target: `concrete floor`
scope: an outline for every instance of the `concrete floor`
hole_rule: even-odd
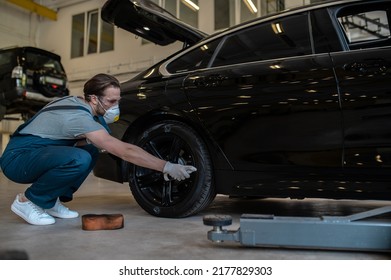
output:
[[[81,230],[81,218],[57,220],[56,224],[47,226],[33,226],[26,223],[9,209],[16,194],[25,190],[26,186],[11,182],[0,173],[0,251],[18,250],[27,253],[29,259],[40,260],[167,260],[175,259],[180,260],[284,260],[390,260],[391,255],[387,253],[369,252],[355,252],[297,249],[289,249],[246,247],[234,242],[214,243],[207,239],[207,231],[212,228],[203,225],[202,217],[207,214],[224,214],[233,216],[233,224],[226,229],[238,230],[239,226],[239,218],[242,213],[263,214],[274,214],[280,216],[296,216],[347,215],[387,205],[390,203],[369,201],[364,202],[348,201],[267,199],[263,200],[249,200],[231,199],[219,195],[210,207],[198,215],[182,219],[169,219],[153,217],[142,210],[133,199],[127,184],[119,184],[100,179],[91,174],[76,195],[74,200],[66,204],[69,208],[76,210],[81,214],[98,214],[121,213],[125,219],[125,227],[119,230],[87,231]]]

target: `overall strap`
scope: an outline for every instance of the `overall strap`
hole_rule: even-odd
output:
[[[76,109],[80,109],[88,112],[89,113],[91,112],[86,108],[82,106],[66,105],[61,105],[59,106],[53,106],[45,107],[42,109],[37,113],[30,119],[25,122],[26,123],[21,124],[11,136],[11,137],[15,136],[20,135],[20,131],[23,129],[29,124],[40,114],[44,112],[58,110]],[[58,101],[56,100],[57,101],[52,102],[52,104]]]

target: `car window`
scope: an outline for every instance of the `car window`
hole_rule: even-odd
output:
[[[318,54],[323,53],[337,52],[343,50],[343,46],[336,30],[333,24],[332,19],[327,9],[319,9],[310,12],[311,16],[311,27],[313,39],[314,47],[314,52]]]
[[[228,37],[227,38],[212,65],[217,66],[254,61],[304,55],[312,53],[308,24],[308,18],[307,14],[302,14],[288,17],[278,21],[263,23],[238,32]]]
[[[178,58],[171,62],[167,67],[167,71],[171,73],[178,73],[197,69],[206,68],[215,50],[220,42],[220,40],[216,40],[209,43],[207,43],[190,51]]]
[[[49,68],[55,70],[59,72],[63,72],[64,71],[60,62],[50,57],[39,54],[28,52],[26,54],[26,65],[31,69],[45,69]]]
[[[4,52],[0,53],[0,67],[4,68],[12,65],[14,54],[10,51],[6,51],[8,52]]]
[[[348,44],[351,49],[371,47],[386,45],[390,45],[390,40],[389,15],[387,11],[391,7],[391,3],[387,6],[380,6],[368,5],[365,10],[365,6],[359,10],[352,8],[351,10],[347,9],[340,12],[337,16],[340,26],[343,31]]]

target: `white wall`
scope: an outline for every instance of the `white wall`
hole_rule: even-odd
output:
[[[311,2],[310,0],[288,0],[290,1],[285,1],[285,8],[288,9],[297,7],[302,6],[308,4],[312,3]]]
[[[142,45],[141,38],[136,39],[134,35],[127,32],[121,29],[115,28],[115,34],[114,51],[111,51],[99,54],[91,54],[84,57],[70,59],[72,15],[81,13],[102,7],[105,0],[92,0],[58,9],[57,21],[46,19],[19,7],[4,0],[0,0],[0,48],[15,46],[33,46],[45,49],[58,54],[62,57],[62,62],[69,79],[69,86],[72,95],[78,95],[82,94],[82,87],[85,81],[93,75],[101,72],[113,74],[122,81],[130,78],[138,72],[152,65],[165,57],[181,48],[182,44],[178,43],[163,47],[151,43]]]
[[[36,36],[39,24],[39,17],[31,13],[12,4],[10,4],[4,0],[0,0],[0,34],[1,38],[0,43],[0,48],[15,46],[23,46],[27,45],[32,46],[36,46],[37,42],[36,40]]]
[[[70,82],[69,86],[72,95],[82,94],[82,87],[85,81],[93,75],[101,72],[113,74],[121,81],[127,80],[141,70],[150,66],[172,53],[180,49],[182,45],[178,43],[163,47],[152,44],[142,45],[141,38],[136,39],[134,35],[120,29],[115,29],[114,51],[97,54],[91,54],[83,57],[70,59],[72,16],[102,7],[105,0],[90,0],[58,9],[57,21],[52,21],[8,3],[4,0],[0,0],[0,47],[6,47],[16,45],[27,45],[39,47],[53,52],[60,55]],[[209,0],[199,0],[199,5],[202,11],[202,16],[199,20],[199,28],[205,32],[212,33],[214,28],[214,20],[201,20],[214,18],[214,2]],[[302,5],[310,2],[310,0],[288,0],[285,5],[289,8]]]
[[[60,9],[58,12],[58,19],[56,22],[50,21],[41,22],[38,37],[39,45],[50,51],[60,54],[62,57],[62,62],[69,78],[71,94],[76,95],[81,94],[81,89],[86,79],[98,73],[109,73],[116,76],[122,81],[130,78],[138,72],[154,64],[175,51],[181,48],[182,44],[175,44],[163,47],[152,44],[141,45],[141,38],[136,39],[134,35],[121,29],[115,28],[114,43],[114,51],[105,52],[100,54],[91,54],[83,57],[70,59],[72,15],[96,9],[102,7],[104,0],[95,0]]]

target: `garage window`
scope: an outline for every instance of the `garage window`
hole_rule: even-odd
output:
[[[71,58],[81,57],[89,54],[100,53],[113,50],[114,48],[114,27],[110,24],[100,20],[100,12],[98,9],[87,12],[75,15],[72,18],[72,31],[71,54]]]
[[[215,0],[214,3],[214,29],[217,30],[222,30],[229,27],[234,25],[235,23],[235,3],[234,1],[226,0]]]
[[[197,28],[198,26],[198,20],[200,7],[199,6],[199,0],[150,0],[160,6],[179,19],[184,22],[188,24]]]
[[[279,12],[285,9],[285,1],[283,0],[265,0],[266,12],[266,14],[275,13]]]

